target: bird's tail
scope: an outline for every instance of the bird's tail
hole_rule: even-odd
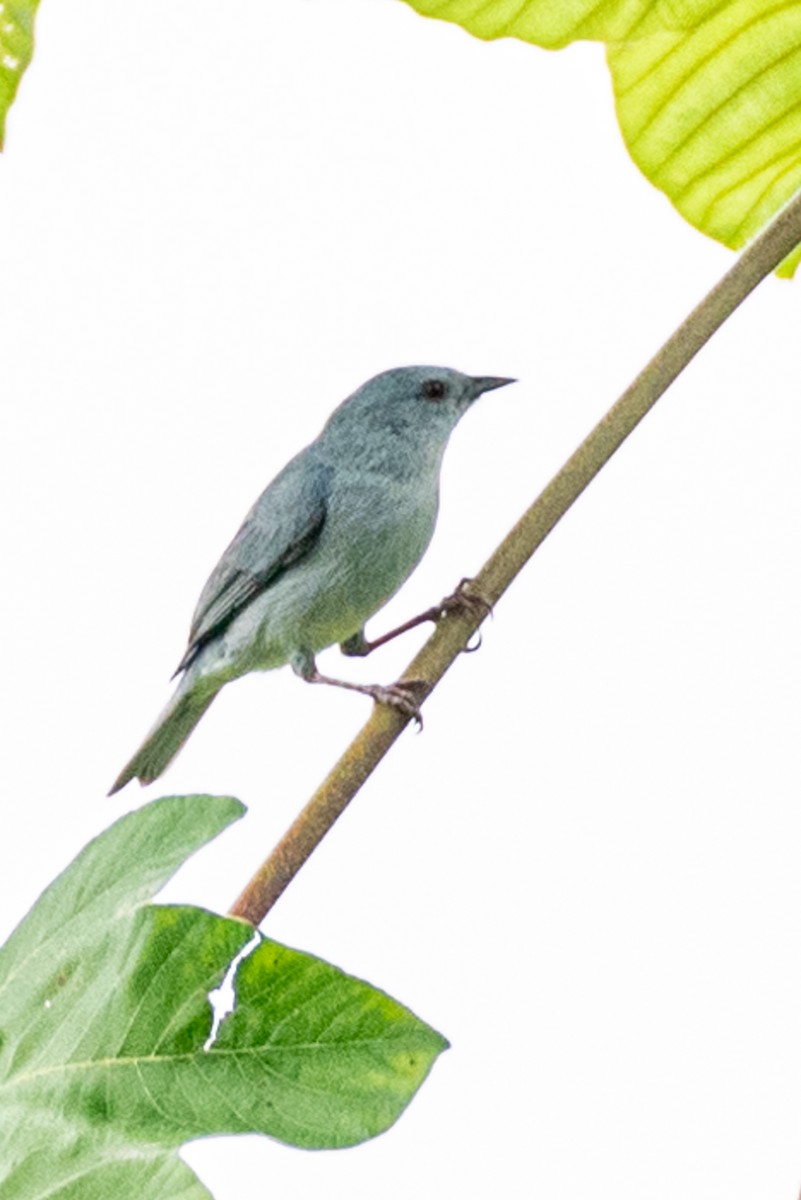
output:
[[[134,778],[138,778],[143,785],[151,782],[160,776],[181,748],[217,694],[219,687],[187,688],[184,682],[178,688],[139,749],[119,775],[108,794],[114,794]]]

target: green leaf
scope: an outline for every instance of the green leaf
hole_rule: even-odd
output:
[[[0,150],[3,146],[6,114],[15,97],[20,80],[31,59],[33,51],[33,23],[39,0],[0,0]]]
[[[420,14],[459,24],[476,37],[488,40],[511,36],[550,49],[559,49],[576,40],[608,41],[642,37],[654,32],[691,27],[704,15],[718,6],[719,0],[688,0],[684,3],[665,0],[575,0],[410,0],[406,1]]]
[[[185,1141],[214,1133],[261,1132],[301,1147],[348,1146],[380,1133],[396,1120],[447,1043],[396,1001],[318,959],[264,940],[238,966],[234,982],[236,1005],[214,1034],[209,993],[220,985],[232,961],[254,937],[252,926],[199,909],[146,903],[187,856],[244,812],[233,799],[198,796],[161,799],[125,817],[90,844],[48,889],[0,952],[0,1192],[4,1200],[30,1200],[41,1196],[95,1200],[134,1193],[138,1200],[198,1200],[209,1195],[176,1153]]]
[[[582,38],[606,41],[620,127],[634,161],[691,224],[730,247],[739,248],[752,238],[801,186],[801,3],[777,5],[774,0],[656,0],[609,0],[600,4],[581,0],[407,0],[418,12],[460,23],[471,33],[484,38],[512,36],[552,49]],[[784,261],[779,273],[790,275],[801,256],[801,249]]]
[[[726,5],[695,30],[685,35],[661,35],[633,44],[610,47],[608,59],[614,83],[619,121],[632,157],[649,179],[665,192],[684,217],[702,231],[734,249],[743,246],[801,186],[801,4],[778,6],[770,0],[741,0]],[[799,257],[798,251],[782,265],[781,273],[790,274]]]

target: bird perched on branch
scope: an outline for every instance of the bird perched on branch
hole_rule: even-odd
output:
[[[369,380],[334,411],[318,438],[293,458],[259,497],[204,587],[193,618],[188,647],[175,673],[182,676],[174,694],[143,743],[112,786],[111,795],[136,777],[145,785],[162,774],[224,684],[248,672],[288,665],[303,679],[357,690],[416,716],[415,700],[404,685],[363,685],[329,678],[316,671],[315,654],[337,642],[346,654],[366,654],[373,645],[364,638],[364,624],[395,593],[417,565],[430,542],[436,522],[441,461],[448,439],[459,420],[480,394],[515,381],[508,378],[469,376],[447,368],[416,366],[389,370]]]

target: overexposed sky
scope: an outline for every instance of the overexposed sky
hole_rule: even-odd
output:
[[[4,816],[0,853],[3,937],[90,836],[151,796],[195,790],[235,794],[249,806],[248,817],[186,866],[164,897],[225,911],[370,711],[362,697],[305,687],[286,669],[227,687],[163,781],[107,800],[104,793],[166,700],[199,588],[256,495],[344,396],[379,369],[419,361],[520,378],[518,386],[487,395],[457,429],[446,457],[440,527],[422,567],[370,628],[377,633],[437,600],[482,562],[599,416],[733,259],[687,226],[629,162],[617,132],[602,50],[588,45],[552,55],[510,41],[486,45],[391,0],[123,4],[90,0],[41,6],[36,57],[10,116],[0,171],[0,315]],[[769,280],[706,349],[560,525],[498,607],[478,654],[461,659],[427,705],[425,733],[405,735],[270,915],[264,931],[387,989],[452,1041],[400,1123],[370,1144],[340,1153],[302,1153],[257,1137],[208,1141],[184,1153],[218,1200],[280,1195],[285,1200],[465,1196],[560,1200],[788,1200],[801,1183],[801,929],[799,448],[799,284]],[[394,680],[426,634],[414,634],[364,662],[323,655],[321,668],[370,681]]]

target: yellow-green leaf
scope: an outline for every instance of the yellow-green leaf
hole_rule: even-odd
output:
[[[39,0],[0,0],[0,150],[3,146],[6,114],[15,97],[20,80],[31,59],[33,50],[33,23]]]
[[[773,0],[734,0],[689,34],[662,34],[635,43],[610,46],[608,59],[614,83],[619,121],[630,152],[645,175],[667,195],[685,218],[704,232],[734,249],[748,241],[801,186],[801,4],[778,4]],[[799,257],[796,253],[781,269],[787,274]]]
[[[666,0],[609,0],[599,3],[589,0],[493,0],[489,3],[484,0],[407,0],[419,13],[461,25],[475,36],[488,40],[512,36],[554,50],[577,40],[609,41],[644,37],[653,32],[691,27],[719,5],[720,0],[688,0],[684,3]]]
[[[599,4],[583,0],[407,0],[420,13],[456,22],[480,38],[512,36],[550,49],[577,39],[606,41],[620,125],[630,153],[641,170],[694,226],[732,248],[739,248],[753,236],[801,186],[801,4],[767,0],[609,0]],[[786,260],[780,272],[789,275],[801,256],[801,250]]]

